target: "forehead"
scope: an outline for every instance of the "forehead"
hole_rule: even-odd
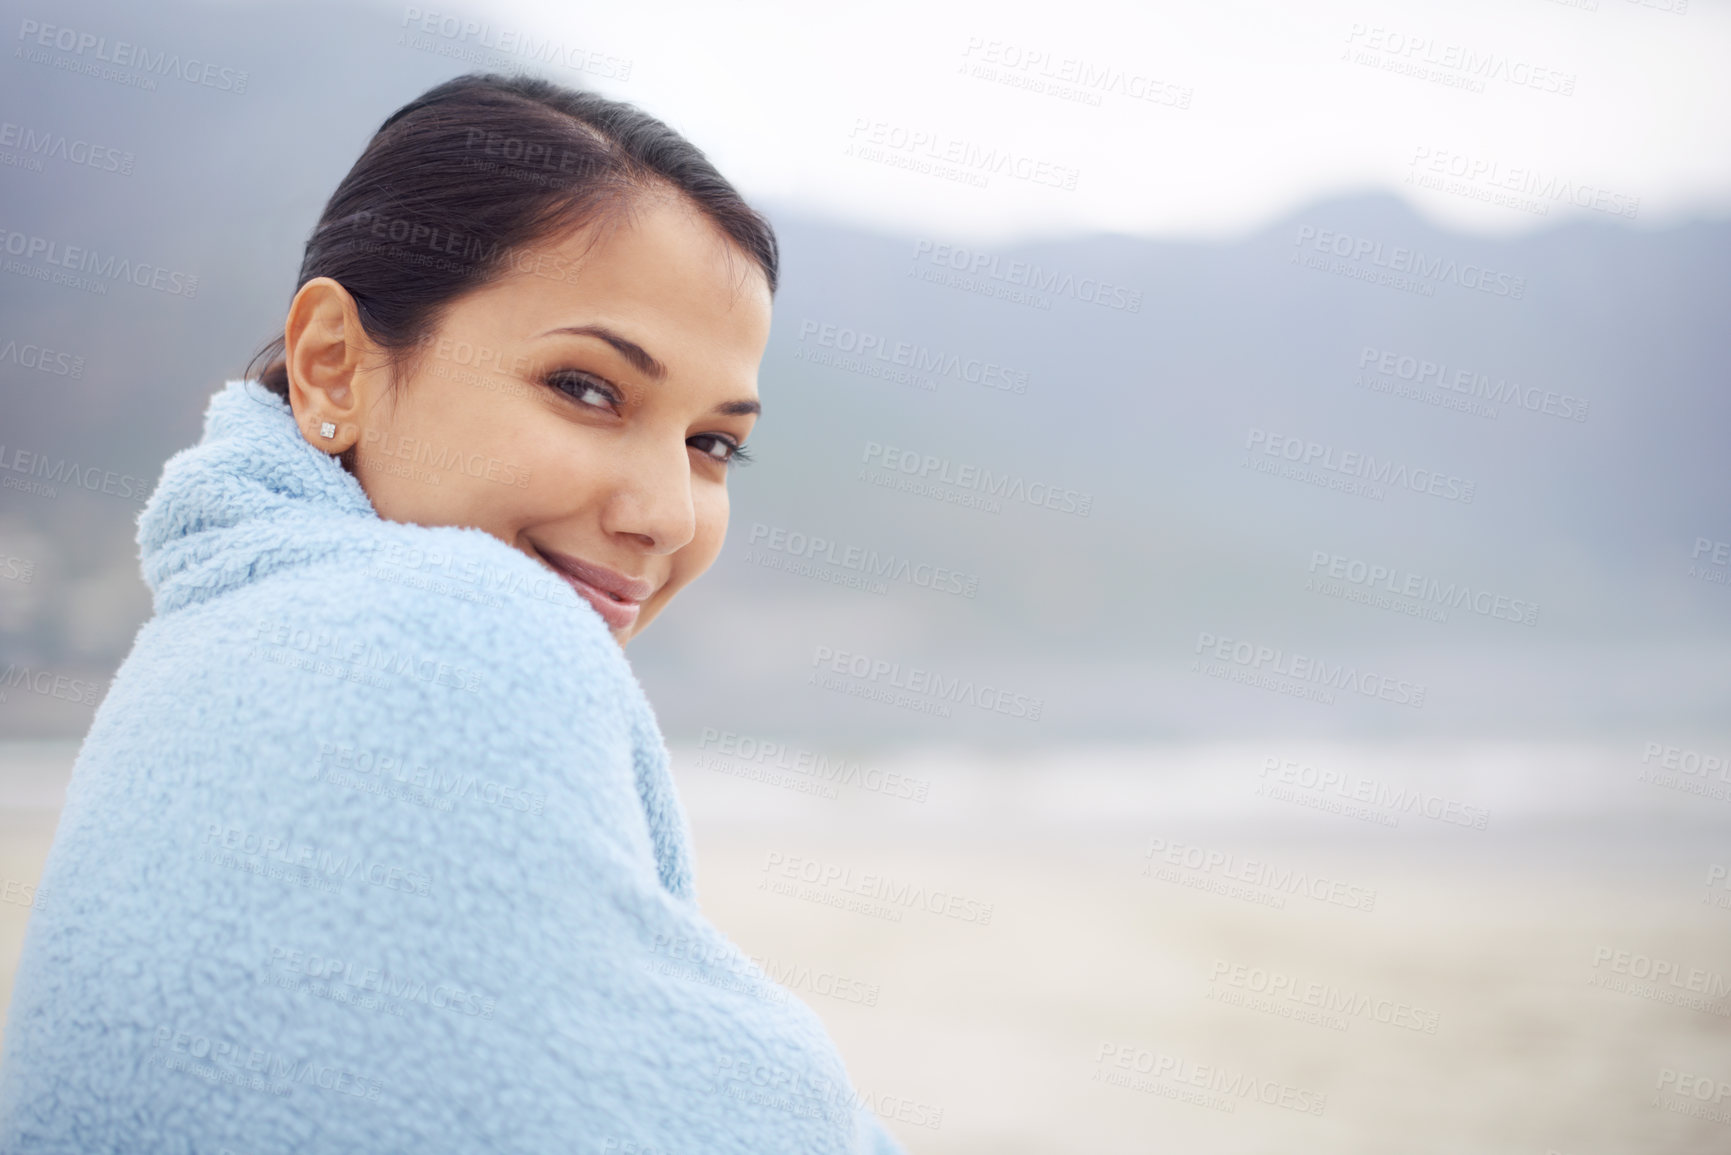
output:
[[[771,325],[771,299],[762,270],[694,206],[677,196],[644,194],[622,210],[560,236],[545,239],[514,255],[508,272],[476,296],[475,303],[522,341],[561,326],[603,324],[634,340],[668,368],[670,377],[720,377],[752,388]]]

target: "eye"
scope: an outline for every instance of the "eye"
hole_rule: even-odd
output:
[[[543,383],[583,405],[616,412],[623,401],[622,395],[618,389],[603,379],[587,372],[575,370],[556,370],[543,377]]]
[[[688,444],[703,454],[728,465],[742,465],[748,463],[752,458],[744,446],[724,434],[701,434],[688,440]]]

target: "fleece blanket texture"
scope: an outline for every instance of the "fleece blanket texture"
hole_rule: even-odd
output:
[[[25,940],[0,1058],[0,1152],[382,1155],[852,1153],[899,1155],[814,1012],[768,979],[698,911],[689,834],[653,711],[601,617],[543,564],[478,529],[408,525],[380,519],[357,480],[299,433],[287,404],[253,381],[229,381],[209,402],[201,442],[172,456],[137,525],[142,569],[155,603],[82,742]]]

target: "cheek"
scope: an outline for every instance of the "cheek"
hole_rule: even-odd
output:
[[[513,451],[526,467],[527,483],[515,492],[525,517],[532,520],[567,517],[575,506],[588,508],[603,497],[609,487],[609,478],[617,476],[624,467],[606,441],[581,428],[560,424],[547,417],[530,414],[513,444]]]
[[[675,560],[674,577],[683,584],[690,582],[707,570],[717,558],[724,544],[729,518],[729,503],[725,486],[707,484],[694,493],[695,532],[692,540],[680,551]]]

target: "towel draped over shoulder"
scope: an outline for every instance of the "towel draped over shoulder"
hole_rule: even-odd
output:
[[[895,1153],[814,1012],[777,986],[701,915],[695,900],[689,830],[668,770],[668,753],[641,687],[599,615],[543,564],[480,530],[383,521],[354,477],[301,435],[285,402],[253,381],[231,381],[210,400],[201,442],[172,456],[137,525],[142,569],[155,603],[80,747],[24,944],[0,1062],[0,1152],[478,1153]]]

